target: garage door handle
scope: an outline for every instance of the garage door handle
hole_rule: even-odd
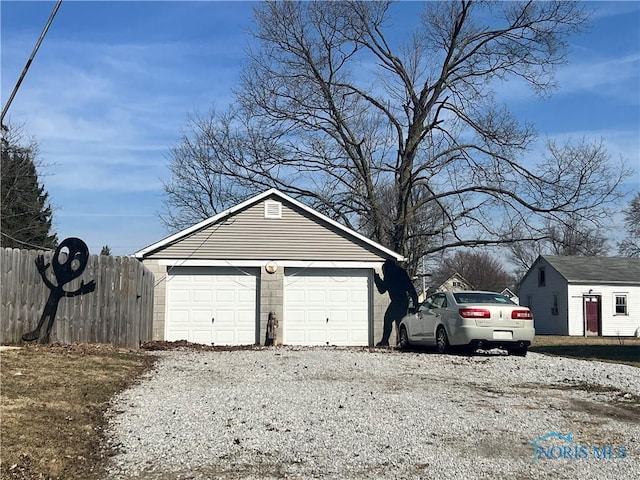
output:
[[[213,318],[212,316],[211,323],[213,324],[215,320],[214,316]]]
[[[329,321],[329,318],[326,318],[326,323],[330,322]]]

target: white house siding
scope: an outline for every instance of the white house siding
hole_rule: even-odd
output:
[[[590,287],[592,290],[594,286],[568,285],[569,299],[569,308],[568,331],[568,335],[579,336],[584,335],[584,294],[588,294]]]
[[[532,269],[528,275],[524,278],[519,291],[520,304],[529,307],[533,314],[536,334],[547,335],[566,335],[570,334],[567,328],[568,313],[567,288],[565,279],[545,261],[541,260],[538,266],[545,266],[545,286],[538,286],[538,268]],[[558,313],[554,314],[552,310],[554,306],[554,293],[558,298]]]
[[[520,304],[529,306],[533,312],[536,334],[575,335],[585,335],[584,296],[600,296],[600,323],[599,334],[603,336],[640,336],[640,277],[634,273],[638,259],[615,258],[593,258],[549,257],[550,259],[540,256],[522,280],[519,292]],[[615,315],[615,300],[616,294],[626,294],[628,315]],[[545,267],[545,286],[539,286],[538,268]],[[558,303],[557,316],[553,313],[554,293],[557,293]]]
[[[617,286],[615,287],[608,287],[608,296],[603,295],[603,335],[640,336],[640,286]],[[628,305],[627,309],[628,315],[615,315],[615,294],[626,293]],[[605,307],[609,313],[609,317],[604,316]]]
[[[640,287],[635,286],[569,285],[570,299],[569,335],[584,335],[584,295],[598,295],[601,299],[601,336],[637,336],[640,331]],[[615,298],[616,294],[626,294],[628,303],[627,307],[628,315],[615,315]]]

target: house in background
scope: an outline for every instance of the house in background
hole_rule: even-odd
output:
[[[269,316],[278,320],[274,342],[295,345],[374,345],[382,335],[384,311],[388,305],[388,296],[379,294],[373,283],[373,273],[380,270],[385,259],[404,260],[402,256],[342,225],[275,189],[270,189],[234,207],[136,252],[135,256],[155,274],[153,340],[186,340],[197,343],[221,345],[266,344]]]
[[[474,287],[462,277],[459,273],[455,272],[451,276],[447,277],[435,275],[435,276],[428,275],[430,278],[428,286],[426,283],[426,276],[422,276],[422,286],[416,286],[419,302],[423,302],[427,295],[438,292],[451,291],[471,290]]]
[[[542,255],[536,260],[521,282],[519,296],[521,304],[529,307],[533,312],[536,334],[568,335],[633,336],[640,336],[640,258],[618,257],[598,257],[554,256]]]
[[[454,291],[472,290],[474,288],[463,276],[456,272],[449,277],[441,282],[439,286],[435,290],[435,292]]]
[[[519,297],[513,292],[508,288],[504,288],[500,293],[505,296],[512,300],[515,304],[520,304]]]

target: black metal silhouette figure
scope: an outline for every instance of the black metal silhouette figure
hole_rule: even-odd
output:
[[[391,301],[386,311],[384,317],[384,327],[382,339],[376,346],[388,346],[394,320],[396,323],[396,330],[400,321],[409,311],[409,297],[412,299],[414,311],[418,308],[418,299],[416,291],[406,271],[391,259],[387,259],[384,263],[382,268],[384,279],[379,276],[377,272],[374,273],[374,281],[378,290],[382,294],[388,291]]]
[[[60,299],[64,297],[72,297],[89,293],[95,290],[96,284],[93,280],[86,284],[82,281],[80,287],[72,292],[68,292],[63,289],[64,285],[80,276],[88,263],[89,253],[87,245],[79,238],[70,237],[62,241],[56,249],[52,261],[53,270],[57,285],[53,284],[47,277],[45,273],[50,264],[45,264],[43,255],[39,255],[35,261],[38,270],[46,286],[51,290],[41,317],[35,330],[26,333],[21,337],[25,341],[33,341],[39,339],[39,343],[45,344],[50,342],[50,336],[55,319]],[[40,336],[40,331],[47,318],[48,322],[44,335]],[[61,263],[61,253],[64,248],[69,249],[66,256]]]

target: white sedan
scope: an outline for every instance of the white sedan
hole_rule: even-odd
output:
[[[503,348],[516,355],[524,356],[533,341],[535,333],[532,314],[529,308],[517,305],[507,297],[498,293],[481,291],[461,291],[457,292],[441,292],[430,295],[420,306],[416,313],[406,315],[399,324],[399,345],[404,351],[414,345],[436,346],[439,353],[445,353],[453,346],[465,347],[475,349]]]

